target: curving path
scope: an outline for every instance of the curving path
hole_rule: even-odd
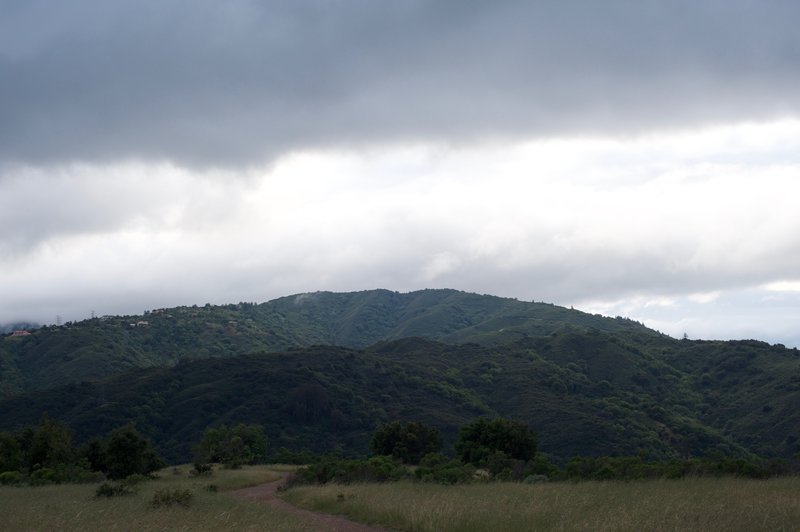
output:
[[[268,483],[232,491],[233,495],[258,501],[262,503],[297,516],[307,518],[322,530],[333,532],[387,532],[386,529],[371,526],[355,522],[341,516],[308,510],[297,507],[277,497],[276,493],[280,487],[286,483],[287,474],[283,474],[281,479]]]

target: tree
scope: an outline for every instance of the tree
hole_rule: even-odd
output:
[[[442,437],[440,432],[436,429],[419,422],[410,422],[404,423],[397,421],[376,428],[371,441],[372,450],[379,455],[390,455],[401,460],[405,463],[417,465],[426,454],[438,452],[442,445]]]
[[[497,459],[496,452],[502,452],[509,458],[526,461],[531,459],[536,454],[537,440],[535,433],[524,423],[501,418],[490,420],[481,418],[461,428],[455,447],[456,454],[464,462],[476,465],[485,465],[490,458]]]
[[[114,479],[121,479],[133,474],[139,474],[146,475],[166,465],[152,447],[148,439],[140,435],[133,422],[110,432],[104,446],[103,460],[108,477]]]
[[[195,459],[199,462],[218,462],[229,468],[237,468],[244,464],[251,464],[265,461],[268,444],[268,440],[264,433],[263,427],[255,424],[251,425],[239,424],[233,427],[227,427],[223,425],[217,428],[207,428],[201,440],[194,448]]]
[[[105,442],[99,438],[92,438],[81,447],[79,453],[81,458],[85,459],[92,471],[106,471],[105,458]]]
[[[24,462],[30,472],[38,467],[52,468],[58,466],[74,464],[76,457],[72,442],[72,433],[66,425],[52,420],[45,413],[36,429],[26,428],[20,436],[20,443],[24,453]]]
[[[0,432],[0,473],[8,471],[20,471],[23,459],[22,450],[18,440],[13,434],[5,432]]]

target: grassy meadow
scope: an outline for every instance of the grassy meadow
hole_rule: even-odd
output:
[[[356,521],[378,524],[391,529],[411,531],[462,532],[556,530],[628,531],[661,530],[787,531],[800,529],[800,477],[786,477],[766,480],[696,478],[623,482],[564,482],[530,485],[515,483],[489,483],[447,486],[407,481],[377,484],[300,486],[283,493],[282,497],[292,504],[318,511],[345,515]],[[158,479],[139,484],[135,494],[107,498],[94,496],[97,484],[55,485],[36,487],[0,487],[0,529],[4,531],[31,530],[244,530],[305,531],[315,528],[303,518],[251,501],[232,496],[228,491],[273,480],[288,468],[256,466],[235,470],[216,469],[210,477],[191,477],[188,466],[162,469]],[[153,507],[151,502],[157,489],[189,489],[194,495],[190,506]],[[216,491],[207,488],[214,484]]]
[[[447,486],[411,482],[293,488],[283,495],[284,500],[310,509],[347,515],[352,519],[408,531],[462,532],[554,530],[629,531],[657,530],[784,531],[800,529],[800,477],[766,480],[694,478],[678,480],[658,480],[627,482],[598,482],[537,484],[499,483]]]
[[[240,470],[215,470],[210,477],[193,477],[189,475],[190,466],[167,468],[159,472],[159,479],[138,484],[136,493],[108,498],[95,496],[96,484],[51,485],[36,487],[0,487],[0,531],[53,530],[114,530],[118,531],[175,530],[255,530],[298,531],[310,530],[306,521],[261,504],[232,496],[226,491],[271,481],[280,476],[273,469],[262,466],[246,467]],[[190,489],[194,497],[189,508],[178,506],[154,508],[151,503],[154,493],[160,489]],[[209,485],[216,485],[217,492],[208,490]]]

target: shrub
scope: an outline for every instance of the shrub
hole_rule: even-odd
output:
[[[31,473],[29,478],[31,484],[36,486],[50,484],[55,483],[55,473],[52,469],[48,468],[38,468]]]
[[[450,459],[444,455],[440,453],[427,453],[422,459],[419,464],[420,466],[425,467],[432,468],[444,464],[448,463]]]
[[[149,480],[147,476],[139,474],[133,474],[126,477],[120,481],[120,484],[131,487],[135,486],[140,483]]]
[[[486,465],[491,458],[497,459],[496,453],[501,452],[508,458],[525,461],[530,460],[536,454],[537,442],[536,435],[523,423],[502,418],[488,420],[481,418],[461,428],[455,447],[456,454],[463,462],[481,466]]]
[[[199,462],[195,462],[191,471],[190,470],[190,475],[195,476],[201,476],[206,477],[212,475],[213,469],[212,465],[204,463]]]
[[[108,437],[105,446],[105,463],[107,476],[113,479],[121,479],[134,474],[147,474],[157,470],[166,465],[152,448],[149,440],[140,435],[134,424],[130,423],[111,432]]]
[[[452,484],[468,482],[472,480],[483,480],[484,474],[488,479],[488,471],[482,470],[485,473],[478,473],[475,467],[470,464],[465,464],[456,459],[443,462],[437,459],[429,459],[425,460],[427,465],[420,465],[414,472],[416,478],[421,481],[426,482],[434,482],[442,484]]]
[[[307,449],[303,449],[298,452],[291,451],[285,447],[279,447],[268,461],[269,463],[303,465],[309,464],[319,459],[319,456]]]
[[[103,481],[106,477],[102,472],[85,470],[81,469],[82,470],[76,470],[70,480],[77,483],[95,483]]]
[[[217,428],[208,428],[204,433],[200,442],[195,446],[194,451],[197,462],[220,462],[227,468],[238,468],[245,464],[259,463],[265,461],[268,445],[268,441],[262,426],[239,424],[230,428],[224,425]]]
[[[19,484],[22,480],[22,474],[18,471],[6,471],[0,474],[0,485],[15,485]]]
[[[104,482],[97,487],[95,494],[96,497],[109,497],[121,496],[135,493],[135,488],[131,485],[127,485],[120,483],[115,484]]]
[[[377,455],[389,455],[409,464],[418,464],[426,454],[438,452],[442,445],[442,437],[440,432],[434,428],[418,422],[403,423],[396,421],[376,428],[371,441],[371,448]]]
[[[373,457],[367,460],[350,460],[337,457],[326,456],[298,470],[295,476],[295,482],[302,483],[315,483],[324,484],[330,482],[344,483],[363,482],[379,482],[402,479],[408,477],[408,472],[405,467],[394,462],[391,458],[384,456]]]
[[[193,495],[191,491],[187,489],[176,489],[172,490],[168,489],[158,489],[154,494],[151,504],[156,508],[160,507],[177,505],[185,507],[189,507],[193,498]]]
[[[526,478],[533,475],[544,476],[552,480],[562,479],[563,477],[562,471],[548,460],[543,454],[537,453],[535,457],[527,462],[524,469],[523,477]]]

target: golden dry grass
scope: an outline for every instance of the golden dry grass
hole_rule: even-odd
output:
[[[538,485],[503,483],[457,486],[443,486],[411,482],[347,486],[301,487],[290,490],[284,497],[288,501],[311,509],[347,515],[353,519],[411,531],[462,532],[550,530],[637,531],[697,530],[708,531],[775,531],[800,529],[800,478],[783,478],[763,481],[738,479],[687,479],[672,481],[557,483]]]

